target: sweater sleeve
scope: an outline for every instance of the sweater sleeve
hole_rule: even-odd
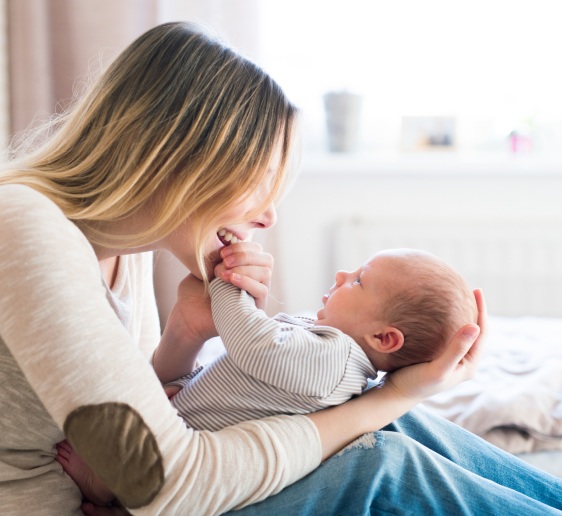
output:
[[[309,396],[327,397],[340,382],[344,376],[350,353],[350,339],[337,329],[326,327],[309,329],[302,326],[283,323],[267,316],[264,311],[256,308],[254,300],[249,294],[232,285],[217,278],[212,281],[210,287],[212,312],[216,327],[231,360],[246,373],[257,379],[287,391]]]
[[[51,201],[29,188],[18,186],[1,186],[0,191],[0,216],[2,231],[0,249],[0,335],[46,410],[86,461],[134,514],[196,513],[215,514],[263,499],[309,473],[321,460],[321,447],[316,427],[307,417],[280,417],[238,425],[216,433],[194,431],[186,428],[169,403],[145,356],[123,327],[107,301],[96,256],[84,236]],[[245,466],[253,464],[251,475]]]

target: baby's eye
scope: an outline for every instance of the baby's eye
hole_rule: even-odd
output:
[[[356,284],[360,285],[361,284],[361,280],[359,276],[358,278],[355,279],[353,283]]]

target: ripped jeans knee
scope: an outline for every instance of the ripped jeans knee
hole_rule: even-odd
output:
[[[338,457],[342,456],[351,451],[362,449],[370,449],[380,447],[384,445],[384,433],[381,431],[377,431],[371,432],[365,434],[353,441],[333,456]]]

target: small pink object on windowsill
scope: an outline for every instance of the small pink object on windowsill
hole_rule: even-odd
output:
[[[532,138],[527,135],[519,133],[516,131],[512,131],[509,135],[510,151],[514,154],[529,154],[532,150]]]

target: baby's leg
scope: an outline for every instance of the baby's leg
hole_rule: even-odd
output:
[[[62,441],[56,445],[58,455],[54,458],[62,465],[64,471],[68,474],[81,490],[83,496],[90,501],[100,505],[106,505],[114,499],[114,495],[91,470],[88,466],[82,459],[73,449],[67,441]]]

